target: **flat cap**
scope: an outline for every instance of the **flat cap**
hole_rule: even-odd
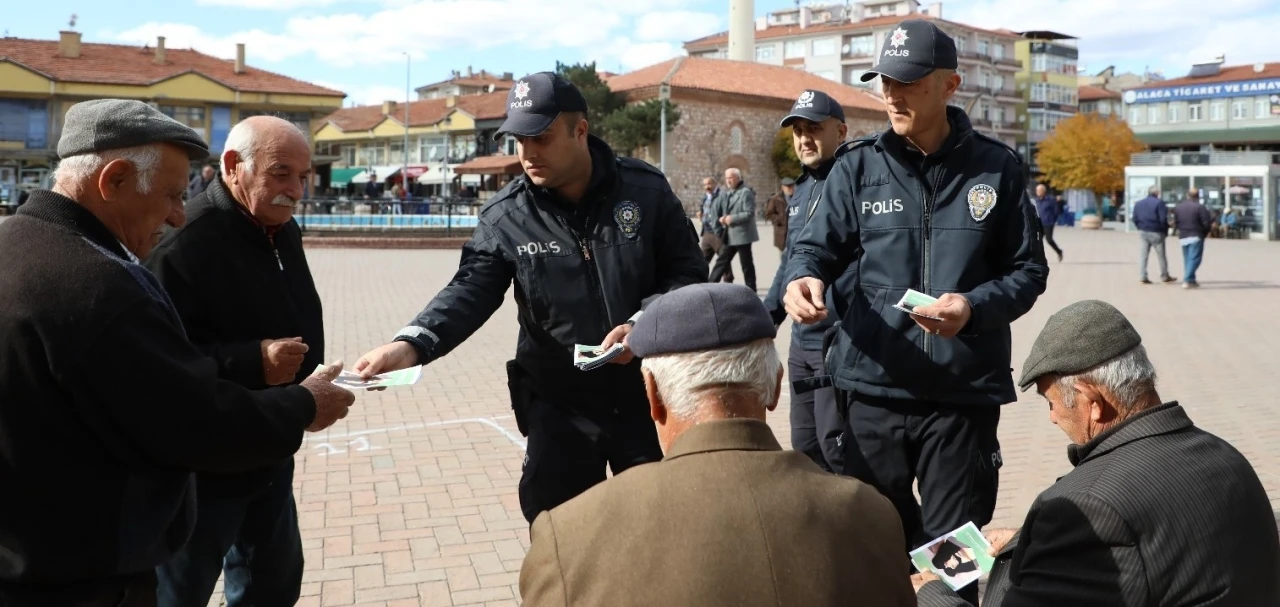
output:
[[[667,293],[652,302],[636,322],[627,340],[632,353],[642,358],[655,355],[712,350],[746,343],[776,336],[776,329],[768,312],[758,295],[745,286],[721,283],[704,283],[686,286]]]
[[[193,130],[145,103],[135,100],[113,99],[101,99],[77,103],[66,112],[61,136],[56,150],[60,159],[80,155],[158,143],[169,143],[183,148],[191,160],[201,160],[210,157],[210,149],[202,137]]]
[[[783,186],[790,186],[795,185],[795,180],[789,177],[785,177],[781,179],[780,184]]]
[[[1141,345],[1141,337],[1125,316],[1111,304],[1096,300],[1086,300],[1071,304],[1051,316],[1036,339],[1024,364],[1019,386],[1025,392],[1039,379],[1047,375],[1070,375],[1082,372],[1107,362]]]

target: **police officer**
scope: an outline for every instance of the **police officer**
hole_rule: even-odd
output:
[[[803,227],[817,205],[821,204],[823,185],[847,136],[844,111],[841,105],[824,92],[807,89],[801,94],[790,112],[781,122],[781,128],[791,127],[795,152],[802,165],[802,174],[796,182],[787,204],[786,240],[781,263],[765,301],[776,325],[787,317],[782,301],[788,256]],[[825,376],[822,348],[824,335],[835,322],[835,314],[811,325],[793,324],[788,363],[789,376],[795,387],[790,403],[790,415],[792,448],[805,454],[826,471],[842,472],[842,449],[843,417],[837,408],[833,390],[828,386],[817,388],[806,384],[808,379]],[[834,296],[850,279],[844,279],[824,294],[828,308],[835,308]],[[854,276],[852,270],[845,275]]]
[[[520,330],[515,360],[506,364],[512,403],[521,432],[529,438],[519,493],[522,509],[528,521],[605,479],[606,463],[615,475],[632,466],[662,459],[637,360],[627,351],[607,365],[585,372],[573,366],[574,345],[623,343],[640,311],[657,296],[682,286],[706,281],[708,273],[692,226],[662,172],[636,159],[616,157],[605,142],[588,133],[587,104],[579,89],[559,76],[545,71],[519,80],[508,94],[508,114],[496,136],[515,135],[524,172],[499,192],[480,210],[477,230],[463,249],[456,276],[393,341],[362,356],[354,370],[366,376],[429,363],[449,353],[481,327],[503,302],[505,293],[514,280]]]
[[[831,170],[819,205],[794,245],[789,262],[784,308],[797,322],[811,324],[829,317],[824,291],[856,258],[858,279],[827,360],[851,427],[845,442],[845,472],[875,485],[899,509],[908,541],[915,547],[971,521],[980,527],[991,521],[1001,460],[996,433],[1001,404],[1013,402],[1010,323],[1028,311],[1045,288],[1048,270],[1039,236],[1039,221],[1028,197],[1018,155],[1003,144],[973,130],[965,112],[947,104],[960,85],[954,40],[927,20],[910,20],[900,23],[884,41],[878,65],[863,80],[879,76],[892,128],[877,137],[854,141]],[[937,302],[905,312],[894,307],[909,288],[937,297]],[[915,502],[911,484],[917,479],[922,505]]]

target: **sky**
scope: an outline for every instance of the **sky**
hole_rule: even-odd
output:
[[[0,0],[1,14],[6,35],[54,40],[74,12],[85,42],[154,44],[157,35],[164,35],[170,48],[190,48],[231,59],[237,42],[245,42],[248,64],[347,92],[347,105],[405,99],[406,63],[412,88],[447,79],[452,70],[483,69],[520,75],[554,68],[556,62],[596,61],[599,69],[623,73],[682,54],[682,42],[726,29],[729,0],[129,0],[122,2],[70,0]],[[1273,42],[1280,29],[1280,2],[1271,0],[951,0],[943,3],[943,18],[986,28],[1047,29],[1079,37],[1082,70],[1095,72],[1114,64],[1121,71],[1161,70],[1168,77],[1184,76],[1191,63],[1225,54],[1228,65],[1280,60],[1280,46]],[[796,0],[755,0],[755,15],[793,6]]]

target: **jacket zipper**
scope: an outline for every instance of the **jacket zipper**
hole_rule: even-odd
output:
[[[583,258],[587,265],[587,272],[591,293],[599,314],[601,326],[606,335],[614,328],[609,326],[607,308],[604,302],[604,296],[596,263],[591,254],[591,248],[587,237],[581,234],[571,226],[570,231],[578,242]],[[588,222],[587,227],[590,233],[590,226]]]
[[[931,219],[933,202],[936,198],[936,191],[943,172],[943,164],[933,168],[937,171],[933,180],[931,190],[925,192],[924,185],[924,179],[921,180],[921,190],[924,195],[923,239],[922,244],[922,290],[926,295],[930,294],[931,241]],[[924,341],[924,351],[926,355],[930,355],[932,335],[926,331]]]

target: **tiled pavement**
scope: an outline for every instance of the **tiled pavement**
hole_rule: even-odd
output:
[[[423,381],[412,388],[360,395],[351,416],[325,433],[309,435],[298,458],[295,486],[307,560],[303,606],[380,605],[393,606],[518,605],[518,570],[529,539],[516,496],[523,442],[508,411],[503,364],[513,352],[516,336],[515,307],[510,297],[487,325],[455,352],[424,369]],[[1052,262],[1049,288],[1032,312],[1014,325],[1014,368],[1019,368],[1036,333],[1051,313],[1078,299],[1101,298],[1116,304],[1134,320],[1161,374],[1161,395],[1182,402],[1201,426],[1230,440],[1253,461],[1275,505],[1280,505],[1280,413],[1270,375],[1280,362],[1272,346],[1280,332],[1280,243],[1211,240],[1207,245],[1199,291],[1185,291],[1174,285],[1140,285],[1137,280],[1137,236],[1121,232],[1060,229],[1056,235],[1068,254],[1066,263]],[[311,249],[308,254],[325,306],[329,358],[351,361],[398,330],[448,281],[457,265],[458,251]],[[1005,461],[995,525],[1017,526],[1034,496],[1070,468],[1065,456],[1066,438],[1047,419],[1047,406],[1033,394],[1005,408],[1000,431]],[[756,256],[763,291],[776,268],[778,253],[759,242]],[[770,419],[782,444],[788,444],[786,398]],[[784,325],[778,345],[785,360],[789,329]],[[1171,247],[1169,261],[1179,267],[1182,255]]]

